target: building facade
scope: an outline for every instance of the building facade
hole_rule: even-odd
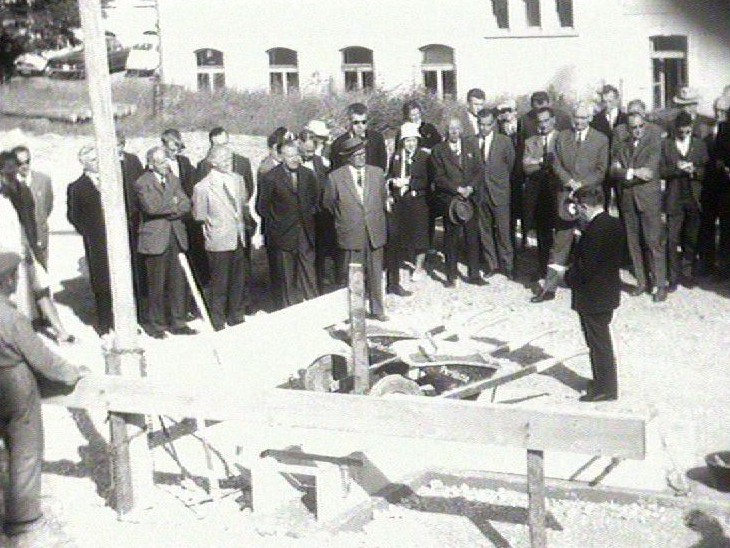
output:
[[[727,0],[474,0],[371,0],[367,2],[348,0],[159,0],[164,81],[191,89],[214,91],[226,87],[282,93],[310,93],[329,87],[334,89],[409,88],[422,85],[437,95],[463,97],[469,88],[481,87],[491,96],[521,94],[550,87],[570,97],[591,97],[603,83],[615,84],[626,98],[640,98],[653,108],[665,108],[679,85],[697,86],[703,97],[702,110],[709,111],[712,101],[730,81],[730,4]]]

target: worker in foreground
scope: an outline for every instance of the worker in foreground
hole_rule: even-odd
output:
[[[0,251],[0,431],[9,454],[9,480],[6,494],[3,530],[8,537],[16,537],[35,530],[43,523],[41,507],[41,471],[43,455],[43,431],[39,388],[34,374],[71,387],[90,371],[86,367],[77,368],[49,350],[34,331],[28,318],[19,312],[9,297],[14,294],[18,280],[18,267],[22,258],[16,252]]]

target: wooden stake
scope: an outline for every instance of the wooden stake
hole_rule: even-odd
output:
[[[103,183],[100,188],[105,220],[110,283],[112,292],[115,335],[112,348],[107,357],[107,375],[143,376],[142,355],[137,344],[137,326],[125,202],[120,162],[117,147],[106,42],[100,0],[78,0],[84,36],[84,52],[88,89],[93,118],[100,178]],[[115,489],[113,504],[119,514],[129,513],[143,497],[149,493],[153,484],[151,458],[145,433],[147,423],[144,416],[112,416],[110,429],[112,449],[112,471]]]
[[[534,450],[527,449],[527,481],[529,501],[528,514],[528,521],[531,543],[531,548],[547,548],[546,516],[545,495],[544,466],[544,451]]]
[[[354,377],[354,394],[364,394],[370,389],[369,368],[369,358],[366,327],[366,313],[365,288],[363,266],[359,264],[349,264],[348,292],[352,353],[353,357],[350,375]]]

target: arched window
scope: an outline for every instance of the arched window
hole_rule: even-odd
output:
[[[423,55],[422,64],[423,83],[425,88],[435,95],[442,98],[447,97],[455,98],[457,93],[456,78],[456,70],[454,56],[454,49],[444,45],[433,44],[419,48]]]
[[[197,83],[198,91],[203,91],[208,92],[221,90],[225,88],[225,76],[223,54],[221,51],[209,48],[203,48],[195,51],[197,70]]]
[[[266,52],[269,57],[270,87],[271,93],[282,94],[286,94],[298,92],[299,88],[298,59],[298,55],[296,51],[286,48],[272,48]]]
[[[374,88],[374,74],[373,51],[367,48],[356,46],[341,49],[343,62],[342,66],[345,82],[345,88],[348,91],[365,90],[370,90]]]

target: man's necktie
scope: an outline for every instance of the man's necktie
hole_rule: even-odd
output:
[[[486,138],[482,138],[481,141],[481,152],[482,162],[486,162]]]
[[[356,182],[357,186],[361,189],[363,188],[364,180],[364,175],[362,169],[358,169],[357,172],[357,177]]]
[[[549,153],[548,142],[548,136],[546,135],[544,136],[543,137],[543,161],[547,161],[548,153]]]
[[[298,190],[298,181],[297,172],[295,171],[289,171],[291,181],[293,188],[295,192]]]

